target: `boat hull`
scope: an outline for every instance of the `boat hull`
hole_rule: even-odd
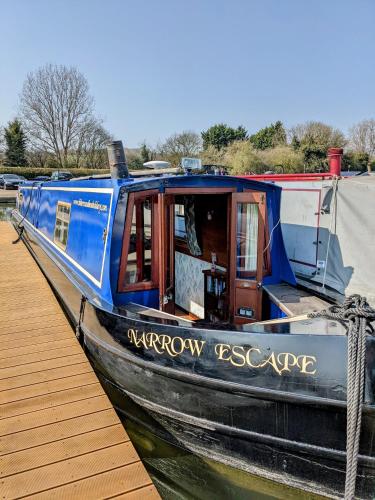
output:
[[[200,455],[214,459],[231,466],[313,492],[334,496],[342,495],[345,481],[346,377],[345,355],[347,338],[338,336],[326,337],[303,335],[228,332],[178,327],[172,322],[150,322],[120,310],[110,310],[90,297],[86,304],[81,324],[86,350],[103,384],[111,395],[116,407],[126,414],[125,393],[144,409],[144,425],[160,437]],[[81,300],[85,292],[61,265],[52,258],[32,231],[26,231],[25,240],[62,301],[73,322],[78,322]],[[371,499],[375,490],[375,466],[373,440],[375,432],[372,379],[368,376],[367,385],[369,402],[364,411],[356,496]],[[289,354],[287,368],[284,372],[286,357],[276,358],[280,353]],[[372,356],[375,348],[372,343],[367,347]],[[267,358],[268,364],[260,366]]]

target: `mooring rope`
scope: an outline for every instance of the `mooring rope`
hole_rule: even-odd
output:
[[[355,493],[362,414],[362,410],[364,395],[366,348],[366,334],[374,335],[374,330],[370,322],[375,321],[375,309],[369,306],[366,298],[359,295],[352,295],[346,299],[341,306],[334,305],[322,311],[308,314],[310,318],[319,317],[338,321],[346,326],[348,339],[347,346],[347,423],[346,456],[345,500],[351,500],[355,498]]]

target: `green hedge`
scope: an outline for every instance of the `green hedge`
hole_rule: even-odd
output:
[[[32,179],[38,176],[50,176],[53,172],[57,170],[56,168],[42,168],[20,167],[8,167],[0,166],[0,174],[7,173],[12,174],[21,175],[28,179]],[[90,169],[77,168],[73,169],[65,169],[68,171],[75,177],[104,174],[109,174],[109,169]]]

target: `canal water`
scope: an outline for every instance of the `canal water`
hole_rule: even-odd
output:
[[[128,416],[119,415],[129,435],[160,494],[164,500],[235,500],[268,500],[277,498],[289,500],[317,500],[323,497],[304,492],[227,466],[210,459],[205,459],[177,446],[172,445],[158,438],[140,423],[136,413],[136,407],[130,400],[126,406],[130,409]],[[15,203],[0,203],[0,220],[10,220],[11,212],[15,208]]]

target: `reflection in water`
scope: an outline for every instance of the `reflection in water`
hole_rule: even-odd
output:
[[[11,219],[11,213],[12,211],[15,207],[15,202],[11,202],[13,203],[0,203],[0,221],[6,221]]]
[[[128,433],[162,498],[166,500],[220,499],[258,499],[262,500],[278,498],[288,499],[316,500],[322,497],[304,492],[239,470],[212,460],[200,457],[184,449],[170,444],[151,433],[139,420],[137,412],[142,410],[130,400],[126,399],[127,416],[120,415]]]

